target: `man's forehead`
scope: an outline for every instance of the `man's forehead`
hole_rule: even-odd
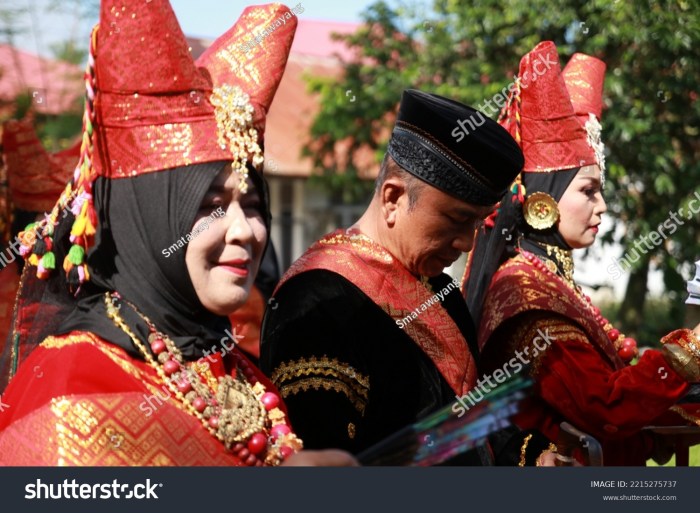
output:
[[[466,215],[471,215],[481,217],[485,217],[492,213],[496,209],[498,205],[482,206],[484,205],[477,205],[458,200],[455,199],[455,203],[453,207]]]

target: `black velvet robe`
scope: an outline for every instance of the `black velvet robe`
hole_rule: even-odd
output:
[[[261,367],[279,389],[288,407],[291,423],[307,449],[340,448],[356,454],[441,407],[455,402],[456,396],[431,360],[398,324],[356,286],[335,272],[317,269],[300,273],[282,285],[268,307],[262,326]],[[465,303],[458,289],[453,288],[435,308],[445,308],[469,343],[472,355],[477,355],[475,329]],[[521,436],[511,437],[512,429],[493,438],[496,463],[514,464],[518,461]],[[429,281],[434,291],[442,291],[452,279],[443,274]],[[480,458],[474,453],[460,459],[461,463],[479,464]]]

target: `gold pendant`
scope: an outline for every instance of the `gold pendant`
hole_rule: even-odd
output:
[[[223,440],[226,447],[230,448],[234,443],[246,441],[252,434],[262,431],[265,426],[266,416],[266,411],[262,403],[258,400],[249,384],[238,380],[230,376],[220,377],[216,398],[217,402],[222,406],[219,415],[217,433]]]

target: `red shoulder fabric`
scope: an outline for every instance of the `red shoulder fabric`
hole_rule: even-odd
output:
[[[281,279],[277,289],[296,275],[315,269],[323,269],[339,274],[356,286],[396,321],[433,362],[452,389],[459,395],[465,394],[476,384],[477,372],[476,365],[467,343],[455,322],[444,308],[426,308],[438,302],[438,294],[433,294],[385,249],[368,237],[356,231],[336,230],[313,244],[290,268]],[[418,312],[418,306],[421,312],[411,323],[404,326],[403,320],[413,312]]]
[[[688,384],[672,370],[659,351],[647,351],[635,366],[625,366],[612,358],[606,347],[611,345],[602,329],[597,329],[595,318],[581,307],[577,307],[570,292],[550,279],[546,280],[523,259],[512,259],[502,267],[494,278],[484,307],[485,317],[481,323],[479,340],[486,372],[515,363],[521,366],[530,364],[531,374],[536,382],[536,397],[518,418],[518,424],[522,429],[537,428],[553,441],[558,435],[560,422],[565,420],[602,441],[605,465],[643,465],[651,455],[653,445],[650,435],[641,431],[644,426],[655,424],[687,424],[680,415],[669,415],[669,409],[687,390]]]
[[[74,332],[65,336],[47,338],[21,366],[2,397],[3,408],[0,412],[0,462],[9,465],[242,465],[238,458],[225,450],[223,444],[203,428],[201,421],[187,412],[146,363],[132,358],[122,350],[90,333]],[[208,364],[214,377],[224,375],[226,364],[219,356],[210,355]],[[262,384],[271,392],[275,388],[251,365]]]
[[[479,346],[482,351],[494,332],[502,322],[524,312],[533,311],[544,311],[558,314],[570,319],[581,327],[586,333],[589,339],[605,356],[614,368],[621,368],[625,365],[617,355],[614,347],[590,311],[583,308],[581,301],[571,289],[545,272],[535,267],[519,254],[502,265],[492,279],[484,304],[483,315],[478,334]]]

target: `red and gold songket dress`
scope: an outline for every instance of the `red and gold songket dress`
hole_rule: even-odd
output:
[[[154,331],[149,342],[159,362],[136,359],[120,348],[91,333],[76,331],[64,336],[46,338],[20,367],[2,397],[3,409],[0,415],[0,462],[5,465],[85,466],[93,465],[182,466],[209,465],[275,465],[302,447],[300,440],[291,432],[284,407],[273,385],[235,347],[223,356],[217,352],[195,362],[185,362],[170,350],[170,340]],[[120,319],[117,311],[111,307],[112,319]]]
[[[556,264],[523,250],[520,254],[504,263],[493,277],[488,291],[478,337],[486,373],[510,363],[519,350],[522,360],[529,360],[531,374],[535,380],[536,397],[516,420],[521,429],[536,428],[552,440],[557,440],[560,422],[566,421],[597,438],[602,443],[605,465],[643,465],[651,455],[653,444],[651,436],[640,430],[647,425],[682,425],[689,421],[698,424],[698,405],[673,406],[688,390],[687,382],[673,371],[662,354],[655,350],[646,351],[635,365],[625,365],[618,355],[615,342],[621,343],[625,337],[607,321],[574,284],[555,272]]]

